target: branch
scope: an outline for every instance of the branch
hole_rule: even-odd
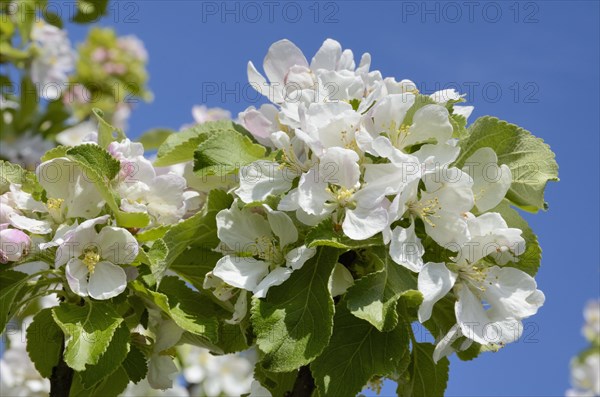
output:
[[[299,369],[297,377],[293,387],[292,391],[287,393],[285,397],[311,397],[312,394],[315,388],[315,384],[312,375],[308,366],[304,366]]]
[[[58,364],[52,369],[52,374],[50,378],[51,388],[50,393],[50,397],[69,397],[69,396],[74,374],[74,370],[67,365],[63,358],[65,346],[64,337],[61,343],[61,351]]]

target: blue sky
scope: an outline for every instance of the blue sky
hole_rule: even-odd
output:
[[[471,363],[453,359],[447,396],[466,396],[563,395],[569,384],[569,359],[586,345],[580,333],[583,306],[587,300],[599,296],[599,93],[600,3],[596,1],[473,2],[369,1],[319,2],[213,2],[162,1],[124,1],[113,3],[111,15],[101,24],[114,26],[120,34],[136,34],[145,42],[150,55],[150,86],[156,97],[152,104],[140,104],[130,120],[130,137],[157,126],[177,128],[192,120],[190,111],[194,103],[225,107],[235,114],[254,102],[254,97],[235,86],[244,87],[248,59],[260,66],[270,44],[283,37],[294,41],[310,59],[326,37],[335,38],[359,57],[364,51],[372,54],[372,69],[380,69],[384,76],[412,79],[425,92],[452,87],[469,94],[468,101],[476,106],[473,118],[490,114],[522,126],[545,140],[557,154],[561,181],[548,186],[546,198],[551,211],[525,216],[538,234],[543,250],[543,264],[536,280],[548,299],[539,314],[526,323],[524,338],[495,354],[485,354]],[[88,27],[73,30],[72,39],[79,41]],[[383,390],[382,395],[394,395],[394,387],[390,382]],[[231,93],[221,98],[225,90],[237,91],[238,99]],[[218,87],[216,95],[207,89]]]

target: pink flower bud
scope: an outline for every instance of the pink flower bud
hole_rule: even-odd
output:
[[[5,229],[0,231],[0,263],[5,263],[11,261],[17,261],[27,254],[31,246],[31,240],[27,234],[17,229]]]

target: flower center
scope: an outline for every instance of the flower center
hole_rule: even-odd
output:
[[[276,246],[276,242],[271,238],[267,236],[261,236],[255,239],[255,246],[256,250],[255,255],[261,259],[271,263],[278,264],[282,263],[284,260],[283,256],[279,249]]]
[[[100,255],[99,255],[97,247],[91,247],[84,249],[84,250],[82,262],[87,266],[89,273],[93,273],[95,269],[96,264],[100,261]]]
[[[64,201],[64,199],[48,198],[47,203],[47,208],[51,210],[58,210],[61,208],[62,204]]]
[[[433,218],[438,218],[441,216],[436,215],[437,211],[442,209],[439,202],[439,200],[436,196],[435,198],[407,204],[409,205],[409,210],[418,216],[426,222],[432,227],[436,226],[432,219]]]
[[[350,189],[343,187],[331,186],[326,189],[333,197],[335,202],[337,202],[340,207],[348,207],[352,209],[355,208],[356,204],[353,198],[356,189]]]

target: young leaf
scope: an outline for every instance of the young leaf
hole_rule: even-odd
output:
[[[214,122],[209,122],[194,126],[177,133],[172,134],[167,137],[158,149],[157,158],[154,164],[161,167],[189,161],[193,159],[195,150],[197,149],[198,145],[210,136],[215,133],[226,130],[235,130],[235,125],[230,121],[216,121]]]
[[[290,372],[313,361],[327,345],[332,332],[334,309],[333,299],[328,289],[328,281],[339,255],[339,251],[329,247],[319,247],[315,256],[305,263],[301,269],[296,270],[284,284],[270,289],[266,299],[253,299],[251,321],[257,336],[257,344],[260,350],[265,353],[262,363],[265,369],[274,372]]]
[[[312,373],[321,396],[355,396],[374,375],[387,376],[397,372],[401,364],[401,358],[408,352],[409,346],[408,328],[400,326],[389,332],[380,332],[369,323],[353,316],[344,306],[346,302],[342,301],[338,306],[335,318],[333,335],[329,344],[323,352],[311,365]]]
[[[398,320],[396,308],[398,301],[403,294],[417,289],[416,277],[406,268],[393,262],[384,247],[372,250],[370,257],[372,261],[376,262],[381,270],[371,273],[359,279],[348,291],[346,297],[347,307],[353,315],[369,322],[380,331],[388,331],[396,327]]]
[[[66,152],[67,157],[88,168],[92,168],[98,172],[103,178],[103,182],[107,183],[113,179],[120,171],[120,162],[112,156],[105,150],[94,144],[83,144],[68,149]]]
[[[217,132],[209,137],[200,144],[194,153],[194,171],[199,174],[205,173],[210,175],[214,174],[223,175],[229,174],[237,171],[240,167],[265,158],[266,150],[264,146],[254,143],[249,137],[242,134],[235,130],[231,129]]]
[[[104,120],[104,115],[102,111],[95,107],[92,111],[98,121],[98,144],[100,148],[104,149],[108,148],[109,144],[117,139],[122,140],[126,138],[124,132],[120,129],[113,126]],[[114,135],[116,132],[116,136]]]
[[[32,322],[27,329],[27,350],[30,358],[38,371],[43,377],[48,378],[52,375],[52,370],[58,363],[61,353],[61,346],[63,337],[63,333],[52,317],[52,312],[50,308],[46,308],[35,315]]]
[[[461,154],[456,163],[459,168],[463,166],[468,158],[478,149],[484,147],[490,147],[496,152],[498,159],[498,164],[505,164],[510,168],[512,175],[512,184],[506,196],[512,203],[529,212],[536,212],[540,209],[545,209],[544,191],[548,181],[558,181],[558,166],[555,160],[555,155],[543,140],[534,136],[527,130],[489,116],[485,116],[476,120],[468,129],[468,137],[460,141]]]
[[[64,358],[66,363],[72,368],[78,371],[84,371],[87,364],[96,364],[107,349],[117,328],[124,319],[113,309],[109,303],[88,300],[83,307],[65,302],[52,309],[53,318],[65,335],[65,351]]]
[[[408,369],[399,380],[397,392],[398,396],[407,397],[434,397],[443,396],[448,380],[449,362],[447,358],[443,358],[436,364],[433,360],[434,345],[427,343],[413,343],[412,347],[411,362]]]

